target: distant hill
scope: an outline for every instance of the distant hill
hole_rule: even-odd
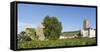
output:
[[[71,31],[69,32],[64,32],[63,31],[62,36],[69,36],[78,35],[80,31]]]

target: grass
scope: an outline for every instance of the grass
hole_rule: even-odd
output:
[[[19,42],[18,40],[18,46],[17,44],[18,48],[19,49],[24,48],[22,49],[31,48],[38,48],[49,47],[53,47],[66,46],[74,46],[87,45],[92,45],[96,44],[96,38],[74,38],[72,39],[66,39],[52,40],[40,41],[36,40],[38,41],[21,41]]]

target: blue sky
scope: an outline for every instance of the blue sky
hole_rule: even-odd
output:
[[[61,23],[62,21],[62,28],[63,26],[62,32],[69,31],[73,31],[80,30],[81,29],[83,24],[83,20],[86,19],[89,21],[89,24],[91,28],[96,28],[96,20],[95,22],[96,18],[96,8],[81,7],[77,7],[65,6],[56,6],[46,5],[42,5],[28,4],[18,4],[18,33],[24,30],[26,26],[27,27],[31,27],[35,28],[42,22],[43,22],[44,17],[48,15],[49,16],[53,16],[57,17],[57,18]]]

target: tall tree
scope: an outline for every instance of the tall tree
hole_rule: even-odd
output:
[[[44,30],[44,34],[47,39],[58,39],[61,34],[62,27],[61,22],[59,22],[57,18],[53,16],[53,17],[46,16],[44,19],[43,24],[45,26]]]

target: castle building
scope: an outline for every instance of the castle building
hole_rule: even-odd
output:
[[[88,29],[89,28],[89,24],[88,20],[85,19],[83,22],[83,29]]]
[[[83,27],[80,32],[81,32],[81,36],[84,37],[89,37],[90,38],[95,37],[95,29],[89,27],[89,21],[85,19],[83,22]]]
[[[81,35],[81,37],[88,37],[89,38],[96,37],[96,30],[94,29],[89,27],[89,21],[85,19],[83,22],[83,27],[80,31]],[[66,32],[68,33],[64,35],[64,34],[60,36],[59,40],[60,39],[65,39],[78,37],[77,34],[76,34],[72,32],[70,33],[71,32]]]

